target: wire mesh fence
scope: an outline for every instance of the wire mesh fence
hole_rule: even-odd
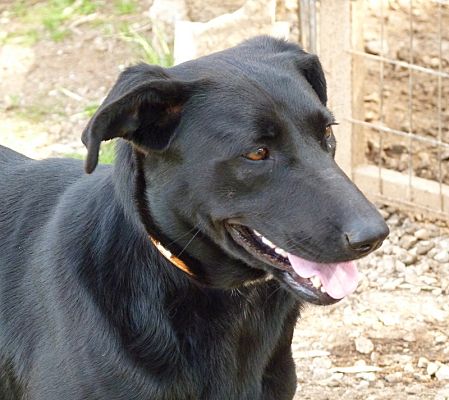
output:
[[[302,39],[308,48],[324,54],[323,67],[330,70],[331,79],[346,79],[349,90],[350,101],[341,101],[341,90],[331,93],[338,110],[347,123],[345,132],[339,135],[349,135],[351,139],[342,141],[350,144],[341,150],[347,171],[364,191],[382,200],[429,212],[444,218],[449,218],[449,0],[360,0],[350,1],[328,0],[300,0],[300,7],[302,26]],[[349,59],[350,71],[339,70],[333,65],[342,63],[341,59]],[[332,46],[341,46],[339,53],[332,50]],[[337,20],[334,24],[330,18],[332,13]],[[344,36],[339,31],[348,32]]]

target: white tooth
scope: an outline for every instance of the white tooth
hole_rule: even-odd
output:
[[[275,250],[276,253],[284,257],[285,258],[289,257],[288,256],[287,252],[284,250],[280,248],[276,247]]]
[[[326,291],[322,285],[320,289],[322,293],[326,293]]]
[[[265,281],[268,281],[274,279],[274,276],[272,274],[268,274],[265,279]]]
[[[272,248],[273,248],[277,247],[270,241],[266,238],[262,236],[262,242],[268,246]]]
[[[318,276],[314,276],[310,278],[310,280],[315,288],[320,288],[321,286],[321,282],[319,277]]]
[[[253,230],[253,231],[255,235],[260,237],[261,236],[262,236],[260,233],[255,230]]]

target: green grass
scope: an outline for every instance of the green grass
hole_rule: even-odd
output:
[[[115,152],[116,142],[114,140],[103,143],[100,149],[99,158],[99,162],[105,164],[111,164],[114,162],[115,158]]]
[[[16,0],[13,4],[11,10],[12,14],[17,17],[23,17],[26,15],[29,8],[30,7],[26,4],[26,0]]]
[[[120,15],[125,15],[134,13],[137,9],[137,4],[135,1],[131,0],[116,0],[114,4],[116,13]]]
[[[10,44],[23,46],[30,47],[37,43],[41,37],[37,29],[29,29],[25,31],[20,31],[12,33],[8,33],[4,32],[4,35],[0,35],[0,45]]]
[[[60,116],[67,116],[62,107],[53,106],[49,106],[44,104],[30,104],[19,107],[15,110],[15,115],[19,118],[30,122],[37,123],[42,123],[49,119],[50,114],[56,114]]]
[[[22,99],[20,95],[16,94],[12,94],[10,95],[6,95],[7,105],[8,103],[7,109],[10,110],[17,110],[20,106],[21,101]]]
[[[115,159],[115,150],[116,140],[111,140],[103,143],[101,145],[99,153],[99,163],[104,164],[112,164]],[[90,119],[95,113],[99,106],[97,103],[92,103],[85,106],[83,110],[83,114]],[[84,160],[86,154],[76,153],[70,153],[65,155],[70,158],[81,159],[79,160]]]
[[[52,0],[42,1],[30,6],[28,0],[17,0],[13,3],[12,10],[12,15],[29,27],[21,32],[16,32],[5,39],[9,41],[13,40],[17,41],[21,44],[32,45],[42,38],[48,37],[55,41],[60,41],[66,38],[71,33],[68,27],[68,23],[77,17],[90,14],[96,11],[101,2],[98,0]]]
[[[130,26],[125,23],[120,26],[119,31],[120,29],[119,37],[123,40],[134,44],[140,53],[140,60],[147,63],[160,65],[164,67],[168,67],[172,66],[174,61],[173,52],[166,40],[163,32],[154,27],[153,28],[154,46],[151,42],[150,38],[146,37]]]
[[[107,142],[102,143],[99,154],[99,163],[104,164],[113,164],[115,157],[115,151],[116,141],[112,140]],[[81,160],[85,160],[85,154],[77,153],[71,153],[64,155],[67,157]]]
[[[91,118],[95,113],[99,106],[97,103],[91,103],[84,107],[83,113],[89,118]]]

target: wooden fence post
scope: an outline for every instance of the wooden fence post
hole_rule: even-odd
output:
[[[321,0],[319,4],[318,42],[317,48],[327,79],[329,103],[329,107],[334,113],[340,125],[335,127],[334,132],[337,138],[338,145],[336,158],[337,162],[349,177],[353,178],[353,170],[356,159],[359,163],[364,157],[363,152],[364,150],[362,132],[350,122],[355,113],[359,119],[363,112],[363,70],[359,64],[354,64],[353,58],[350,52],[354,45],[358,47],[363,44],[362,18],[354,18],[353,13],[362,13],[363,1],[335,0]]]

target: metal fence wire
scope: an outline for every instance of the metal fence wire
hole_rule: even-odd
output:
[[[344,102],[347,108],[336,114],[343,114],[351,138],[348,149],[339,149],[342,153],[352,152],[343,156],[345,160],[350,159],[345,169],[365,192],[387,203],[393,203],[438,215],[449,220],[449,0],[300,0],[301,41],[309,50],[330,55],[334,35],[343,38],[341,53],[341,57],[349,58],[351,71],[346,76],[350,90],[351,101]],[[335,57],[324,56],[323,66],[331,70],[331,80],[337,76],[331,63],[336,62]],[[342,14],[334,16],[339,21],[333,25],[326,16],[340,9]],[[329,93],[338,99],[333,101],[339,103],[339,93]],[[338,30],[347,32],[346,36],[339,35]]]

